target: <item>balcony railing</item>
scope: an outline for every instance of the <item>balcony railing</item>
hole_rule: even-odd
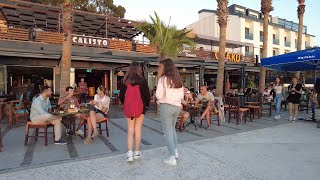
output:
[[[285,47],[291,47],[291,42],[287,41],[285,41]]]
[[[20,41],[30,41],[39,43],[52,44],[57,44],[61,45],[63,43],[63,39],[64,39],[63,33],[56,32],[36,31],[33,34],[29,32],[30,31],[26,29],[12,28],[1,28],[0,33],[0,39]],[[136,46],[135,50],[133,50],[132,42],[130,41],[123,41],[116,39],[108,39],[109,44],[107,48],[112,49],[124,51],[134,51],[144,53],[149,53],[154,54],[158,53],[156,48],[149,45],[146,45],[137,43]],[[84,46],[89,47],[97,47],[92,45],[87,44]],[[82,45],[74,44],[74,46],[80,46]]]
[[[253,52],[249,51],[245,51],[245,56],[253,56]]]
[[[273,44],[278,45],[279,45],[279,39],[273,39]]]
[[[245,39],[253,40],[253,34],[251,33],[245,33]]]

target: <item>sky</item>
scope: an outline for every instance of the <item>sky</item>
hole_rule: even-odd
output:
[[[169,24],[175,25],[179,28],[183,28],[192,23],[198,20],[198,11],[202,9],[212,9],[216,10],[217,4],[216,0],[114,0],[115,4],[124,6],[126,10],[125,18],[132,20],[149,20],[149,15],[153,15],[155,10],[158,14],[163,21],[168,22],[171,16],[171,23]],[[314,45],[320,45],[320,24],[317,18],[320,18],[320,14],[319,10],[320,4],[320,0],[306,0],[306,11],[304,17],[304,23],[307,27],[307,33],[317,36],[314,40]],[[272,16],[277,16],[294,22],[298,22],[297,13],[297,8],[298,4],[297,0],[273,0],[273,5],[274,9],[271,13]],[[229,0],[229,5],[233,4],[237,4],[248,8],[260,11],[260,0]]]

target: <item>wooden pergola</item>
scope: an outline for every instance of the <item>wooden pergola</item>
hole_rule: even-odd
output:
[[[0,3],[0,12],[4,18],[5,22],[8,27],[23,28],[25,29],[34,28],[40,29],[45,31],[58,32],[62,32],[61,21],[62,18],[61,7],[45,5],[36,3],[32,3],[19,0],[5,0]],[[74,10],[74,18],[73,33],[81,35],[101,37],[116,38],[127,40],[130,40],[141,32],[134,26],[137,22],[121,18],[106,15]]]

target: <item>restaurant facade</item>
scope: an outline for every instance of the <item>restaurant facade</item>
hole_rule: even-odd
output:
[[[59,94],[60,70],[62,43],[65,37],[61,28],[61,8],[15,0],[4,0],[0,4],[0,96],[13,91],[27,91],[38,88],[38,86],[48,85],[52,87],[55,94]],[[122,79],[132,61],[141,61],[151,90],[156,84],[157,49],[147,44],[141,43],[134,38],[142,33],[136,27],[137,22],[125,19],[75,10],[72,40],[72,66],[70,76],[70,85],[75,86],[83,77],[91,89],[101,85],[105,86],[111,93],[119,88]],[[197,90],[199,86],[203,84],[207,85],[214,84],[216,80],[218,52],[212,50],[194,49],[186,46],[175,60],[185,86],[189,87],[192,85]],[[236,87],[244,86],[245,73],[259,72],[254,58],[231,52],[226,52],[226,77],[235,77]],[[218,45],[220,39],[190,33],[189,37],[199,44],[211,45],[213,47]],[[227,47],[238,48],[251,45],[233,41],[227,41]]]

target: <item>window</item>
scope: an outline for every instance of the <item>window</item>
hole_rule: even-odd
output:
[[[287,42],[287,37],[284,37],[284,41]]]
[[[245,51],[248,52],[249,52],[249,47],[247,46],[245,46]]]
[[[273,35],[273,39],[276,39],[276,35],[274,33]]]
[[[249,30],[250,32],[249,28],[245,28],[245,33],[248,34],[249,34]]]
[[[260,37],[263,37],[263,31],[260,31]]]
[[[274,49],[273,51],[273,56],[277,55],[276,54],[276,51]]]

